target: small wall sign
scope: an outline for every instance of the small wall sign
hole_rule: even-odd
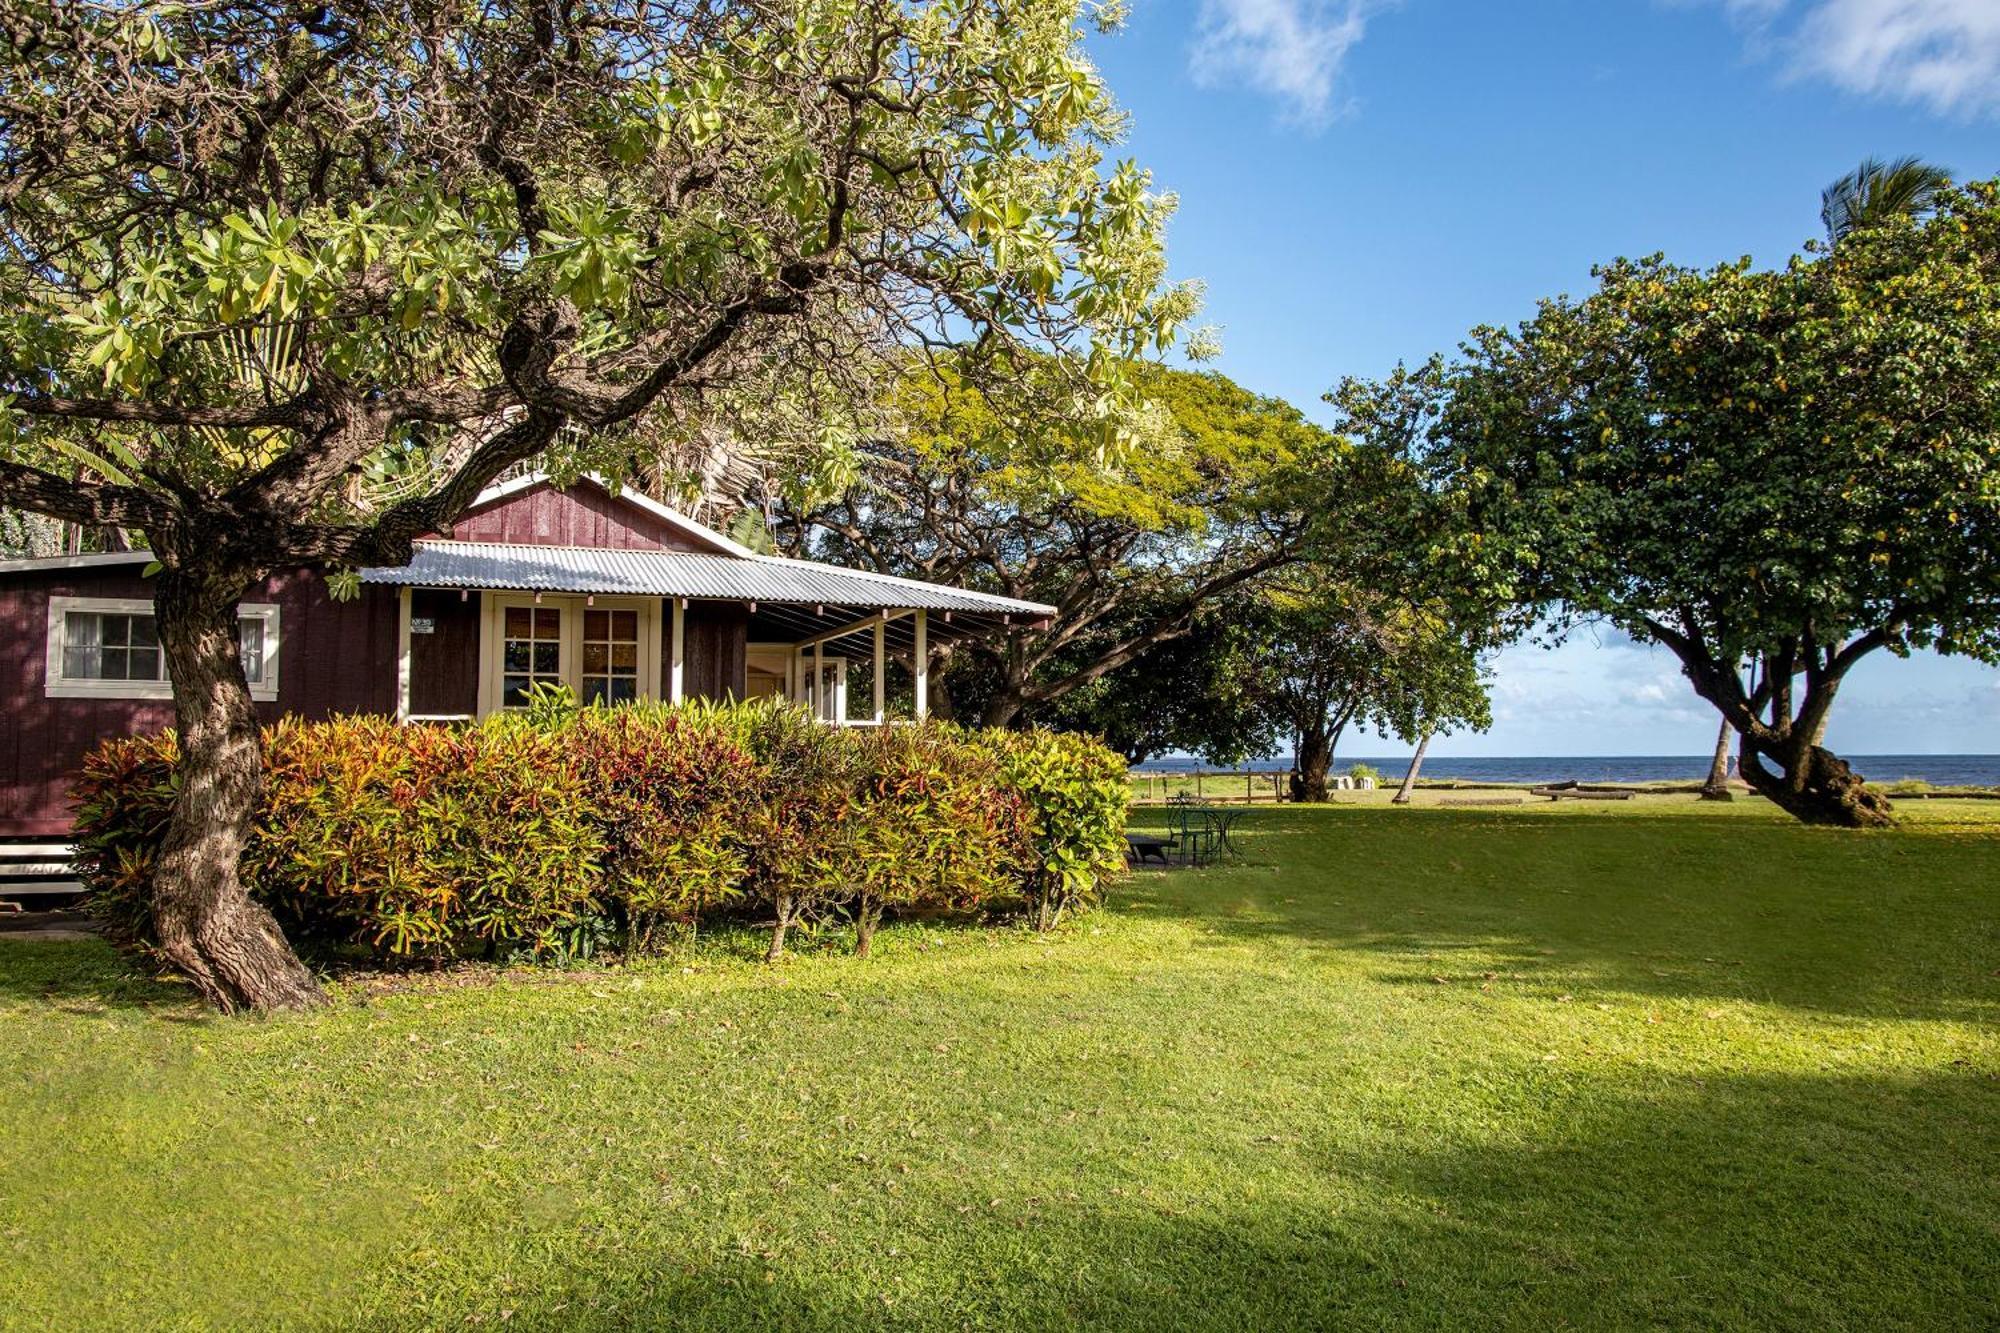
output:
[[[410,621],[410,634],[415,635],[430,635],[435,633],[435,619],[431,617],[412,617]]]

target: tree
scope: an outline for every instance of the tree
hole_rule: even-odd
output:
[[[1887,822],[1890,807],[1823,744],[1840,683],[1869,653],[1926,648],[2000,661],[2000,186],[1942,191],[1928,219],[1893,218],[1849,233],[1830,253],[1762,272],[1743,262],[1699,272],[1652,259],[1608,265],[1587,298],[1551,300],[1516,330],[1478,329],[1454,361],[1437,360],[1374,385],[1350,381],[1337,394],[1351,430],[1410,452],[1455,518],[1434,540],[1463,583],[1517,607],[1513,627],[1561,633],[1582,620],[1602,619],[1673,652],[1698,693],[1719,709],[1738,735],[1740,777],[1799,819],[1855,826]]]
[[[1892,220],[1919,217],[1931,209],[1939,192],[1951,184],[1949,172],[1910,155],[1889,162],[1867,157],[1855,170],[1834,181],[1822,193],[1821,217],[1829,242],[1836,245],[1851,232]],[[1734,732],[1726,717],[1721,722],[1711,767],[1702,790],[1702,800],[1718,801],[1732,800],[1727,783],[1729,755]]]
[[[1273,717],[1288,730],[1296,773],[1295,798],[1315,802],[1327,799],[1327,776],[1339,741],[1349,726],[1360,724],[1409,740],[1467,725],[1482,729],[1491,722],[1480,657],[1483,635],[1463,629],[1442,602],[1412,603],[1395,595],[1335,578],[1324,567],[1300,567],[1272,591],[1264,621],[1256,633],[1258,689]]]
[[[1135,165],[1102,162],[1119,117],[1081,49],[1077,0],[952,0],[916,8],[872,0],[786,0],[748,7],[707,0],[576,0],[568,4],[353,0],[314,5],[24,0],[0,27],[0,396],[0,504],[142,536],[158,558],[155,604],[181,732],[182,785],[154,882],[161,949],[221,1009],[315,1004],[319,989],[236,873],[261,778],[258,735],[238,655],[234,605],[272,569],[399,565],[507,468],[539,456],[555,467],[632,474],[678,432],[732,411],[811,417],[808,405],[853,401],[844,376],[879,351],[922,347],[999,404],[1114,427],[1128,417],[1124,366],[1163,347],[1194,307],[1192,291],[1164,286],[1160,231],[1170,207]],[[1030,347],[1044,382],[1034,405],[1009,393]]]
[[[1701,799],[1711,801],[1728,801],[1733,799],[1728,787],[1729,760],[1734,731],[1726,717],[1720,725],[1710,769],[1701,791]]]
[[[1431,733],[1426,730],[1419,734],[1417,747],[1407,768],[1406,773],[1391,803],[1397,805],[1407,805],[1411,803],[1416,782],[1431,739]]]
[[[64,525],[43,516],[16,510],[0,510],[0,557],[45,557],[64,553]]]
[[[1949,170],[1924,162],[1912,155],[1888,161],[1868,157],[1853,171],[1837,179],[1823,191],[1821,217],[1829,240],[1836,245],[1856,229],[1877,226],[1892,219],[1918,217],[1932,209],[1940,193],[1951,185]]]
[[[1046,703],[1025,708],[1018,719],[1025,724],[1099,735],[1132,765],[1169,752],[1194,753],[1213,764],[1228,765],[1271,751],[1277,738],[1273,720],[1256,688],[1254,593],[1217,599],[1198,612],[1188,632],[1155,644],[1124,665]],[[1060,676],[1162,618],[1159,608],[1140,602],[1083,633],[1059,655],[1049,674]],[[966,660],[953,674],[954,697],[979,707],[994,676]]]
[[[999,413],[977,387],[923,381],[900,402],[898,437],[861,451],[854,482],[833,500],[794,517],[793,545],[819,557],[1051,603],[1058,611],[1046,625],[1015,627],[1002,638],[936,647],[933,707],[945,715],[999,726],[1054,712],[1065,699],[1195,630],[1205,609],[1305,555],[1323,537],[1336,496],[1360,514],[1377,458],[1347,449],[1284,402],[1251,394],[1220,375],[1149,369],[1138,380],[1151,410],[1137,413],[1131,429],[1146,442],[1113,461],[1056,436],[1023,436],[1019,415]],[[1043,460],[1040,469],[1023,468],[1024,456]]]

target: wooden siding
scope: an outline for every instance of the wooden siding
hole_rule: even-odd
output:
[[[132,567],[0,574],[0,752],[0,835],[54,835],[70,829],[67,788],[84,755],[106,738],[157,731],[173,724],[171,701],[79,698],[52,699],[45,696],[47,607],[51,595],[117,598],[151,598],[152,586]],[[294,572],[273,577],[243,600],[275,603],[280,609],[279,698],[255,705],[260,719],[270,722],[286,712],[314,719],[336,713],[393,713],[396,704],[397,591],[369,586],[355,602],[333,602],[319,576]]]
[[[435,631],[429,635],[413,634],[411,640],[410,708],[415,716],[441,716],[476,713],[478,703],[481,595],[419,589],[412,592],[412,619],[431,618]]]
[[[666,549],[704,552],[713,550],[657,517],[589,482],[581,482],[565,491],[543,483],[498,500],[465,515],[448,535],[455,540],[628,549]]]
[[[701,697],[719,701],[746,697],[746,648],[749,617],[747,607],[736,604],[690,602],[684,617],[684,693],[689,697]],[[671,617],[664,617],[669,638],[666,648],[670,653]]]

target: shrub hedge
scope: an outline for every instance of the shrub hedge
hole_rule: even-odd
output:
[[[970,731],[939,724],[846,730],[825,727],[799,708],[767,702],[583,709],[545,698],[530,712],[459,726],[403,725],[367,716],[278,724],[266,732],[266,777],[259,815],[242,863],[246,882],[300,944],[385,958],[530,957],[558,961],[587,955],[614,938],[643,949],[657,928],[754,908],[775,920],[769,956],[782,954],[786,930],[807,917],[838,911],[851,920],[863,955],[884,912],[967,911],[1023,903],[1046,930],[1070,907],[1092,900],[1123,863],[1127,787],[1122,759],[1093,741],[1063,734]],[[78,869],[110,937],[133,948],[150,947],[150,880],[175,790],[176,738],[170,733],[107,742],[88,758],[75,789]]]
[[[1019,795],[1028,807],[1028,828],[1032,849],[1027,886],[1040,929],[1050,930],[1063,913],[1096,900],[1104,883],[1123,868],[1126,849],[1124,830],[1132,793],[1126,760],[1091,737],[1045,730],[991,730],[963,733],[966,742],[995,760],[1003,786]]]

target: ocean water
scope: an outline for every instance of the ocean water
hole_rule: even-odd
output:
[[[1702,756],[1578,756],[1470,758],[1428,757],[1420,774],[1423,778],[1489,782],[1530,783],[1567,781],[1628,783],[1670,781],[1701,781],[1706,777],[1712,757]],[[1845,755],[1854,768],[1870,781],[1886,783],[1917,778],[1941,786],[2000,786],[2000,755]],[[1332,770],[1339,774],[1355,763],[1368,763],[1392,779],[1400,779],[1409,762],[1410,755],[1384,756],[1337,753]],[[1183,756],[1165,756],[1137,766],[1138,772],[1179,773],[1222,770]],[[1246,766],[1258,772],[1289,769],[1289,755],[1254,761]]]

